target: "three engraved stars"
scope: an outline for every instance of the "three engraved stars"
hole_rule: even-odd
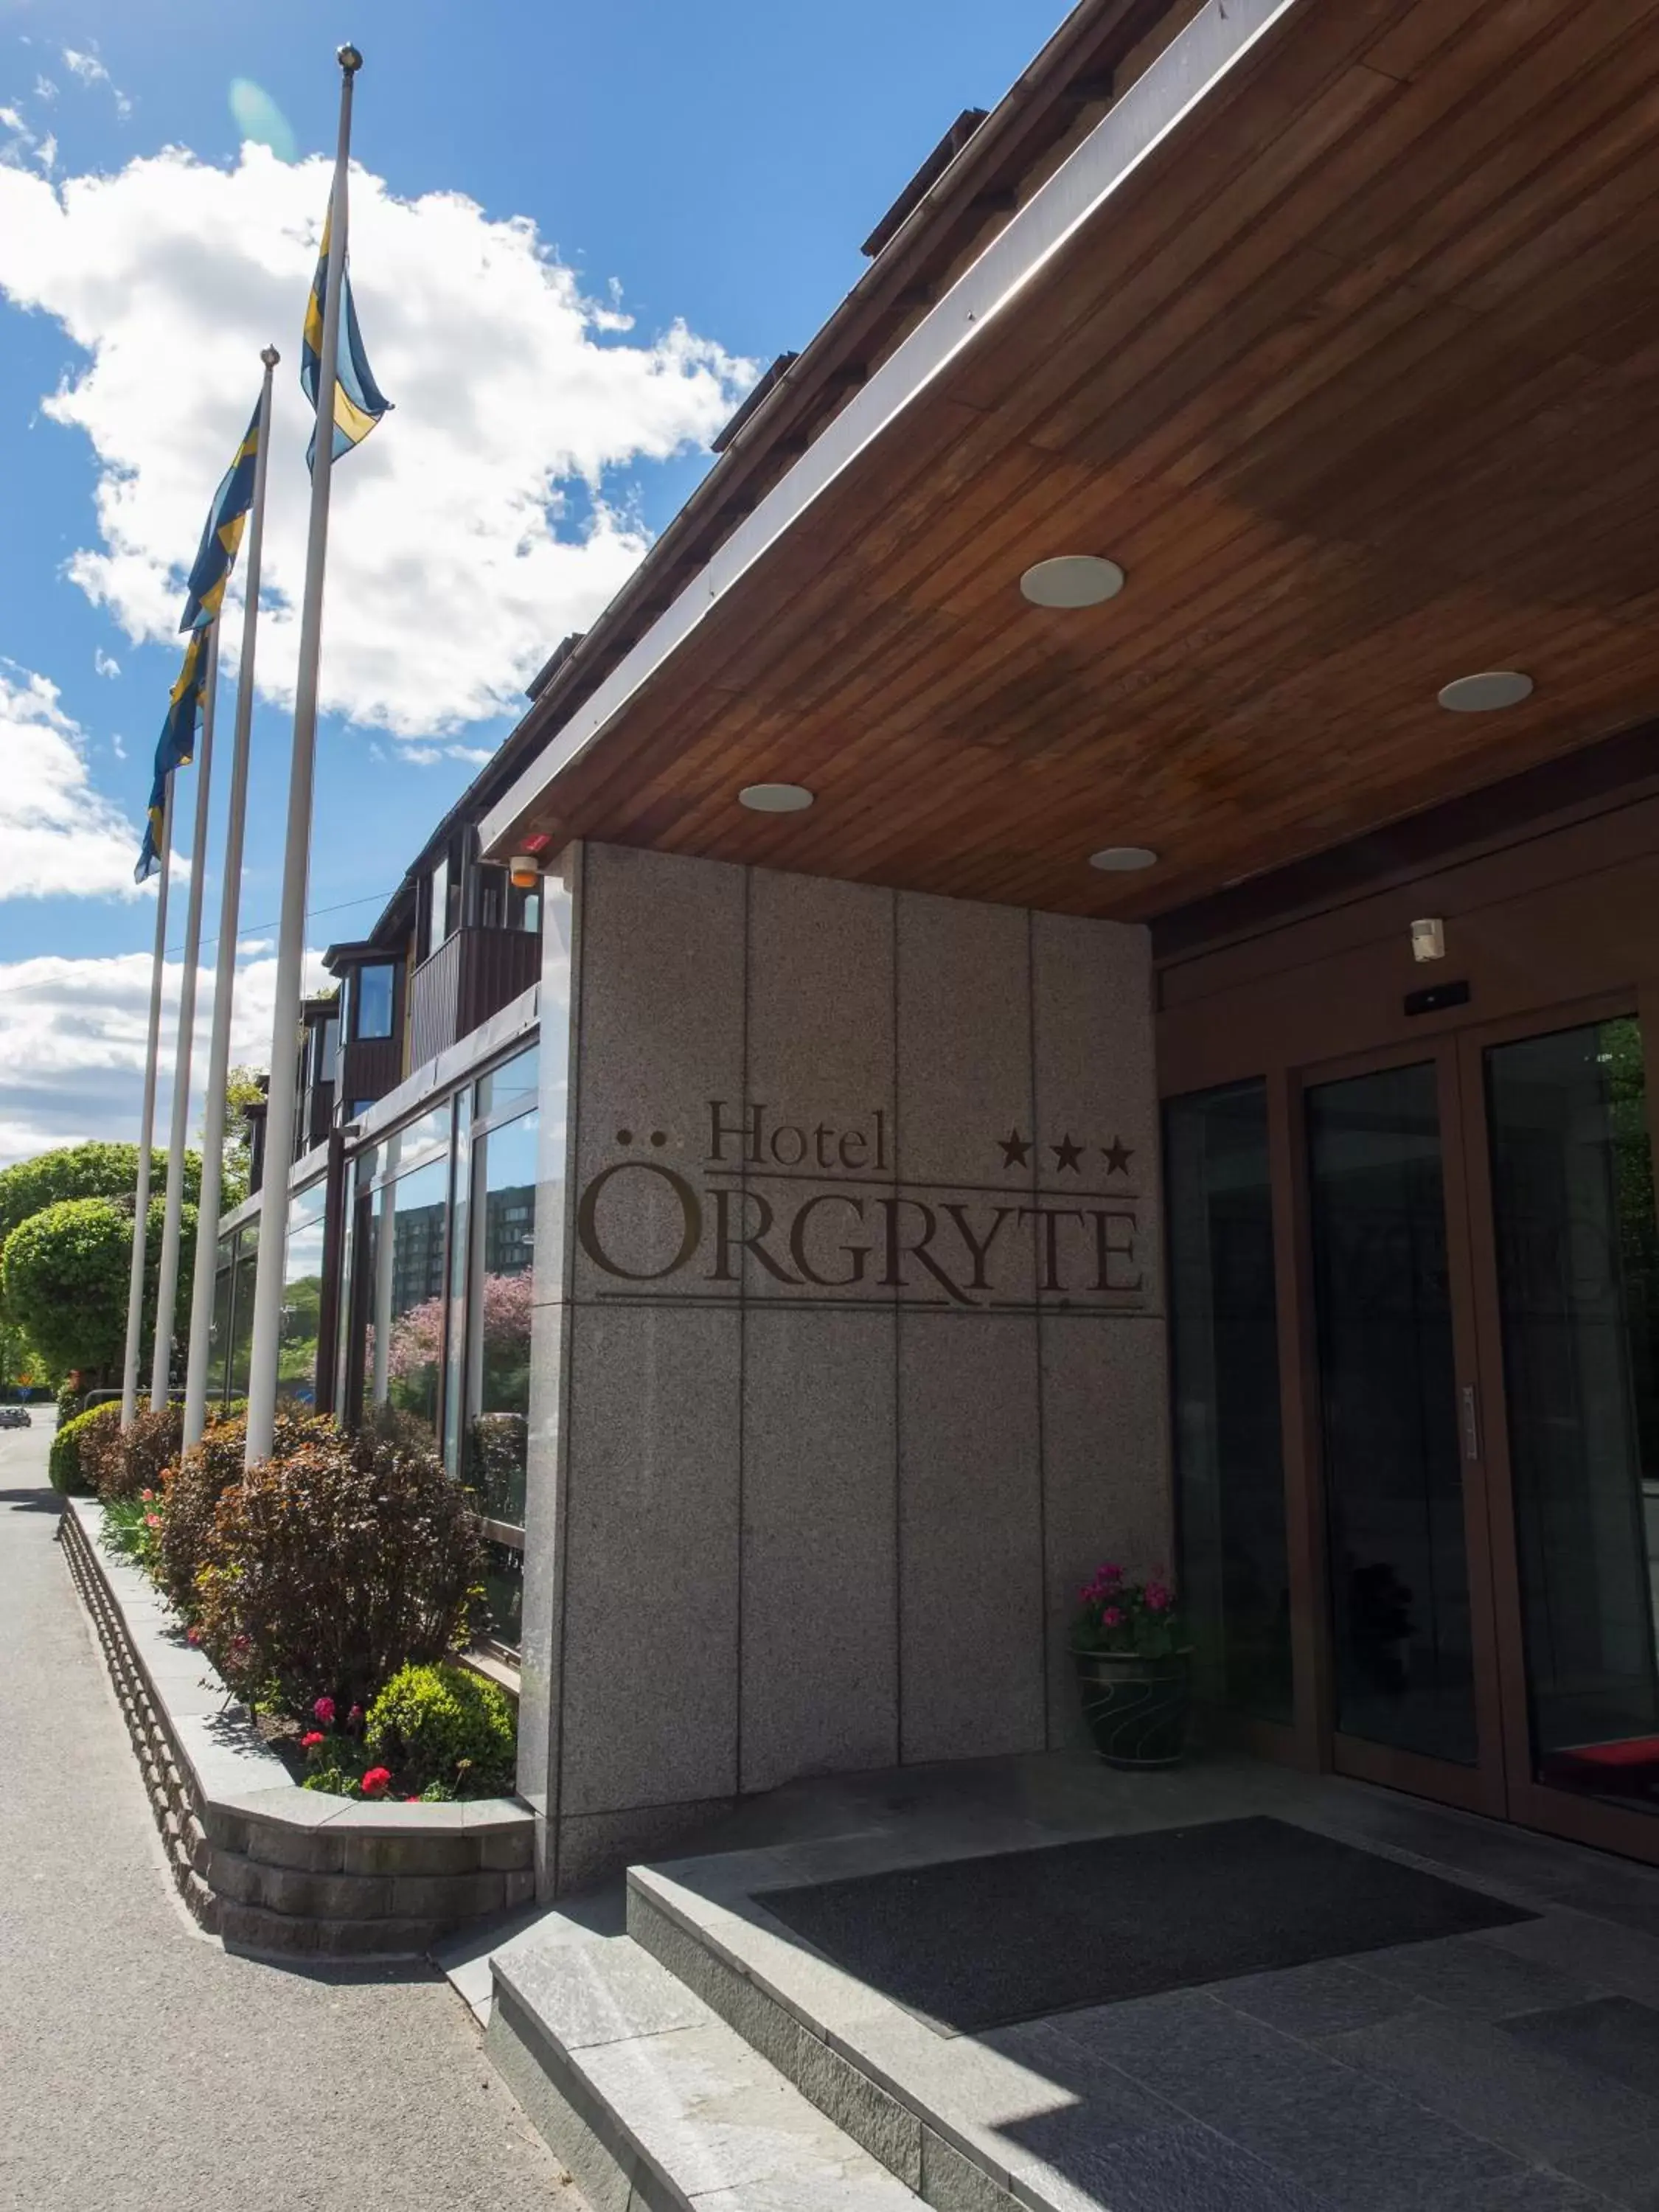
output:
[[[1084,1157],[1094,1148],[1072,1139],[1067,1130],[1060,1141],[1044,1148],[1054,1153],[1056,1169],[1081,1174]],[[994,1140],[1002,1153],[1005,1169],[1029,1165],[1034,1140],[1027,1140],[1015,1127],[1005,1138]],[[1107,1172],[1127,1175],[1133,1152],[1115,1134],[1109,1145],[1098,1148],[1107,1164]]]

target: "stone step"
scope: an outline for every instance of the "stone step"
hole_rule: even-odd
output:
[[[536,1928],[492,1955],[493,2001],[485,2049],[535,2124],[598,2212],[902,2212],[919,2201],[914,2191],[853,2140],[678,1978],[627,1936],[580,1936],[565,1926]]]
[[[627,1924],[630,1937],[851,2138],[939,2212],[1074,2212],[1092,2201],[1021,2146],[1022,2133],[1077,2103],[1072,2093],[969,2037],[941,2035],[901,2006],[837,1967],[764,1911],[764,1889],[813,1875],[863,1871],[865,1857],[878,1858],[887,1838],[842,1838],[781,1853],[752,1851],[628,1870]]]

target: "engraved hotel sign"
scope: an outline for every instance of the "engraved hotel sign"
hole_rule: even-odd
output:
[[[1132,1173],[1134,1152],[1115,1133],[1103,1142],[1062,1132],[1043,1141],[1015,1127],[986,1143],[984,1182],[922,1182],[895,1176],[893,1133],[884,1109],[852,1120],[787,1120],[760,1102],[708,1101],[696,1165],[682,1165],[664,1130],[617,1129],[614,1157],[590,1176],[580,1194],[575,1221],[579,1247],[602,1279],[599,1297],[639,1298],[756,1295],[803,1303],[855,1301],[1003,1310],[1059,1306],[1090,1312],[1144,1309],[1149,1297],[1139,1252],[1142,1206]]]

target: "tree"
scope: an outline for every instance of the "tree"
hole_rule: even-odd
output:
[[[34,1214],[64,1200],[132,1197],[137,1184],[137,1148],[134,1144],[89,1141],[44,1152],[0,1171],[0,1249],[20,1223]],[[184,1197],[188,1205],[195,1206],[199,1199],[200,1156],[187,1151],[185,1157]],[[151,1188],[164,1188],[167,1155],[160,1150],[152,1152]]]
[[[55,1376],[74,1369],[111,1374],[124,1357],[131,1251],[131,1209],[106,1196],[63,1199],[27,1217],[13,1230],[0,1256],[0,1294],[12,1323],[21,1329]],[[149,1209],[142,1364],[148,1361],[147,1340],[152,1337],[165,1204],[158,1195]],[[181,1220],[179,1289],[175,1311],[175,1343],[187,1334],[197,1217],[194,1204],[184,1206]]]

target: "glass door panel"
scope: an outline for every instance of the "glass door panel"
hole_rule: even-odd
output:
[[[1639,1026],[1626,1018],[1490,1048],[1486,1065],[1494,1233],[1532,1773],[1544,1785],[1659,1813],[1659,1259]]]
[[[1366,1743],[1473,1767],[1478,1756],[1474,1645],[1462,1480],[1465,1440],[1460,1420],[1437,1065],[1431,1061],[1310,1085],[1305,1092],[1319,1389],[1322,1423],[1336,1730]]]

